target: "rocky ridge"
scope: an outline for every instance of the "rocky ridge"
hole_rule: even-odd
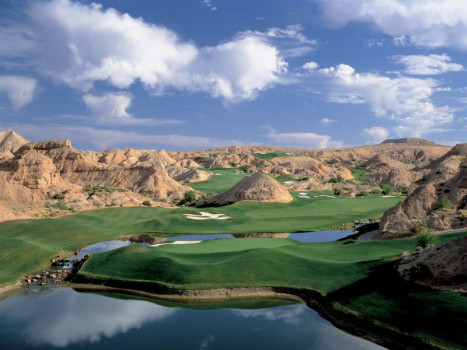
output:
[[[380,231],[377,238],[394,238],[416,234],[417,227],[423,227],[437,231],[441,231],[467,227],[467,216],[465,211],[467,204],[467,144],[458,144],[442,157],[426,166],[427,175],[418,181],[418,186],[412,190],[406,199],[386,212],[380,221]]]
[[[288,190],[296,191],[317,190],[330,190],[345,196],[355,196],[362,192],[378,191],[380,185],[387,184],[396,187],[407,187],[430,172],[422,167],[445,154],[450,148],[426,142],[403,142],[329,150],[298,149],[274,146],[235,146],[196,151],[176,152],[167,152],[160,150],[112,149],[100,152],[76,150],[69,140],[55,140],[30,143],[12,130],[0,132],[0,181],[5,184],[0,196],[0,220],[65,214],[70,212],[104,207],[146,205],[163,206],[177,204],[191,188],[184,184],[209,180],[216,168],[233,168],[237,172],[270,174],[273,178],[283,177],[281,181]],[[364,179],[354,178],[354,167],[366,167],[368,177]],[[198,198],[203,197],[203,193],[197,193]]]

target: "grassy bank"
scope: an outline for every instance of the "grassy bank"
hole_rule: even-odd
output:
[[[251,173],[247,173],[237,169],[233,168],[227,168],[225,169],[204,169],[209,172],[212,173],[212,177],[208,180],[200,182],[192,183],[189,185],[194,189],[206,193],[214,194],[226,191],[232,187],[238,182],[245,177],[253,174]]]
[[[209,289],[243,287],[273,287],[298,288],[316,291],[325,298],[334,311],[402,335],[408,335],[422,339],[427,346],[438,348],[465,348],[467,340],[464,330],[467,326],[467,297],[452,292],[428,290],[404,283],[395,276],[391,266],[401,253],[415,248],[417,240],[411,239],[392,241],[304,243],[286,239],[254,239],[244,240],[222,239],[184,246],[169,245],[157,247],[131,246],[92,256],[81,269],[78,276],[81,280],[102,283],[116,282],[120,285],[147,287],[150,291],[155,285],[178,289]],[[440,236],[441,243],[463,236],[465,233]]]
[[[288,204],[245,202],[221,208],[204,209],[204,211],[227,214],[233,218],[226,220],[213,220],[197,221],[188,219],[183,214],[198,214],[200,210],[192,208],[183,208],[175,209],[139,207],[102,209],[56,219],[36,220],[24,220],[0,225],[0,286],[15,282],[24,275],[44,268],[49,265],[51,259],[61,252],[71,252],[90,244],[119,237],[124,234],[135,233],[149,233],[155,235],[166,233],[197,234],[216,233],[281,232],[310,231],[322,230],[357,219],[380,216],[384,211],[398,202],[401,198],[360,198],[356,199],[344,198],[333,199],[327,198],[317,198],[310,200],[296,198],[293,202]]]
[[[317,243],[300,242],[290,239],[253,239],[221,239],[205,241],[199,244],[185,245],[165,245],[157,247],[134,245],[108,252],[94,255],[85,263],[79,274],[84,278],[128,281],[151,282],[177,289],[205,289],[243,287],[287,287],[312,289],[326,295],[368,277],[375,268],[392,260],[404,251],[410,251],[416,248],[416,239],[407,239],[387,241],[341,241]],[[464,234],[441,235],[441,241],[448,241]]]

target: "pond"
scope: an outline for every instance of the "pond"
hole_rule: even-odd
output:
[[[144,300],[132,300],[119,294],[114,296],[86,293],[79,293],[70,288],[58,288],[26,289],[14,296],[0,302],[0,349],[148,349],[316,349],[325,350],[336,349],[359,350],[383,348],[372,343],[339,330],[305,305],[274,301],[249,301],[183,306]]]
[[[161,240],[161,242],[188,241],[200,241],[224,238],[237,238],[241,239],[256,238],[263,238],[267,239],[272,238],[289,238],[303,242],[321,242],[334,241],[345,237],[353,233],[350,231],[319,231],[317,232],[285,233],[262,233],[240,234],[219,234],[191,235],[171,236]],[[140,244],[149,245],[149,243],[135,243],[129,240],[112,240],[110,241],[104,241],[84,247],[75,255],[67,259],[70,262],[64,261],[67,265],[60,268],[73,269],[73,261],[80,261],[85,256],[90,254],[109,251],[133,244]]]
[[[195,235],[174,236],[167,238],[167,241],[199,241],[222,238],[253,238],[251,237],[260,238],[289,238],[303,242],[319,242],[334,241],[345,237],[353,233],[350,231],[318,231],[316,232],[303,232],[286,234],[288,233],[266,233],[244,234],[217,234]]]

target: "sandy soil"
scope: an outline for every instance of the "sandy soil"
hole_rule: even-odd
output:
[[[182,214],[185,216],[189,219],[194,220],[209,220],[207,219],[223,220],[230,219],[231,217],[224,214],[215,214],[207,212],[200,212],[200,214],[199,215],[195,214]]]
[[[175,241],[171,243],[160,243],[152,245],[151,246],[151,247],[155,247],[163,245],[168,245],[168,244],[172,245],[176,244],[175,245],[194,244],[196,244],[202,242],[201,240],[197,241]]]

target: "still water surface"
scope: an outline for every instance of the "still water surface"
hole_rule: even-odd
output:
[[[40,289],[27,289],[12,297],[0,302],[0,349],[185,349],[205,350],[210,349],[262,349],[379,350],[383,348],[339,330],[306,306],[299,304],[283,305],[277,306],[279,302],[239,302],[227,304],[217,304],[218,309],[207,309],[206,306],[196,309],[171,305],[160,305],[154,302],[139,300],[131,300],[87,293],[79,293],[70,288],[44,288]]]

